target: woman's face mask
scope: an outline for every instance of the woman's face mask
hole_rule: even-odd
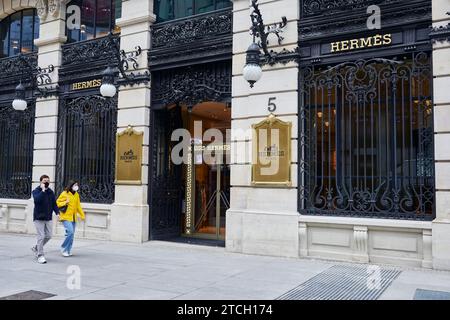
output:
[[[79,186],[78,185],[74,185],[72,188],[73,191],[76,192],[79,190]]]

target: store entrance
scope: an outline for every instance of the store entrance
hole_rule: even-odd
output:
[[[183,121],[192,138],[183,172],[185,190],[183,205],[183,235],[193,237],[221,240],[225,240],[225,219],[226,211],[230,206],[230,187],[229,146],[226,141],[227,132],[231,127],[231,109],[224,103],[202,103],[189,110],[183,107],[182,112]]]
[[[227,103],[205,102],[196,105],[191,108],[179,104],[166,107],[152,112],[150,163],[149,188],[150,223],[150,239],[155,240],[159,239],[166,240],[180,236],[206,239],[225,240],[225,219],[226,211],[230,206],[230,169],[229,165],[230,149],[227,138],[227,132],[231,127],[231,108]],[[182,157],[182,161],[173,159],[178,155]],[[183,148],[179,148],[182,141]]]

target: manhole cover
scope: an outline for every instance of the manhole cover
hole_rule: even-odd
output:
[[[370,270],[368,266],[354,266],[338,265],[330,268],[313,277],[297,287],[289,291],[278,298],[280,300],[376,300],[391,284],[399,275],[401,271],[394,269],[377,268],[375,273],[372,265]]]
[[[31,290],[29,291],[23,292],[3,297],[0,297],[0,300],[41,300],[56,296],[53,294],[37,291]]]

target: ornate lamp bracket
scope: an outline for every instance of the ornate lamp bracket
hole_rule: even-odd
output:
[[[141,55],[142,51],[141,46],[136,46],[134,51],[128,52],[128,53],[120,49],[118,41],[114,41],[113,33],[109,33],[109,42],[110,46],[114,53],[118,62],[117,68],[120,74],[118,81],[119,85],[133,85],[142,83],[146,83],[150,81],[150,75],[148,71],[137,73],[131,72],[127,72],[131,70],[138,70],[139,64],[137,61],[137,57]],[[113,62],[110,62],[109,68],[114,69]]]
[[[258,0],[252,0],[253,11],[250,16],[252,24],[250,28],[250,32],[253,37],[253,41],[256,42],[256,38],[260,39],[257,43],[259,47],[263,50],[263,55],[260,56],[261,63],[272,65],[279,63],[286,64],[291,61],[297,61],[299,57],[299,50],[297,47],[291,51],[284,49],[280,52],[276,52],[268,49],[269,41],[268,39],[270,34],[274,34],[277,38],[279,46],[284,39],[281,34],[283,33],[287,23],[287,19],[284,15],[280,22],[268,25],[264,24],[263,18],[259,8]]]
[[[50,65],[45,68],[42,68],[38,66],[34,66],[23,54],[19,54],[18,57],[19,61],[22,65],[22,70],[31,70],[31,81],[30,86],[32,90],[36,90],[33,93],[35,97],[44,97],[57,96],[58,92],[58,85],[49,86],[52,82],[50,74],[54,72],[55,68],[53,65]]]

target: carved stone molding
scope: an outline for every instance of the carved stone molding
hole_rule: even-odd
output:
[[[41,20],[45,20],[47,16],[48,10],[47,4],[47,0],[38,0],[36,4],[36,8],[37,14]]]
[[[431,38],[433,43],[440,42],[450,41],[450,23],[449,23],[445,26],[433,27],[431,28],[430,37]]]
[[[61,0],[48,0],[48,13],[51,15],[55,17],[59,14],[60,8]]]
[[[368,228],[365,226],[354,226],[353,231],[353,237],[354,251],[353,260],[361,262],[367,262],[369,261],[368,250]]]

